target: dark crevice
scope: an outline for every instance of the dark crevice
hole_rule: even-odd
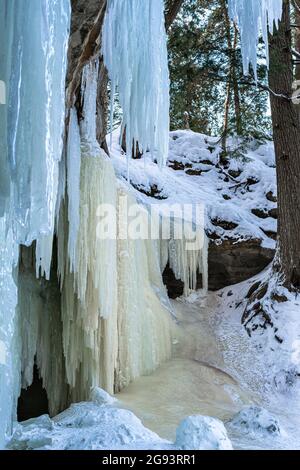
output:
[[[19,422],[25,421],[29,419],[38,417],[45,414],[49,414],[49,409],[47,393],[45,389],[43,388],[42,379],[40,378],[39,371],[35,364],[33,375],[33,383],[26,389],[22,389],[18,402],[17,417]]]

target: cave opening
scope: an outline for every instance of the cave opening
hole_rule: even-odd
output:
[[[19,422],[25,421],[29,419],[38,417],[45,414],[49,414],[49,406],[47,393],[43,385],[42,379],[41,379],[37,365],[35,363],[33,373],[33,381],[31,385],[26,389],[22,389],[18,401],[17,414],[17,418]]]

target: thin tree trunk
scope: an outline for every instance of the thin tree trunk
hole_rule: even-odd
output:
[[[300,288],[300,129],[299,110],[291,101],[293,76],[291,44],[290,9],[289,0],[284,0],[283,15],[279,29],[270,40],[270,68],[269,77],[270,87],[275,93],[286,95],[287,99],[276,97],[270,93],[277,172],[279,221],[278,232],[278,252],[277,261],[274,266],[284,275],[284,285],[289,289]]]
[[[103,61],[101,58],[99,66],[99,74],[97,90],[97,99],[96,103],[97,109],[96,124],[97,140],[101,148],[109,155],[109,151],[106,140],[107,130],[107,126],[108,104],[109,106],[108,99],[107,89],[108,81],[108,73]]]
[[[226,31],[227,44],[230,57],[229,67],[228,72],[228,80],[226,94],[225,102],[224,117],[224,121],[222,139],[222,147],[226,152],[227,142],[227,138],[229,126],[229,115],[231,98],[232,88],[232,77],[233,71],[231,54],[232,50],[231,32],[230,27],[230,20],[227,9],[226,1],[222,0],[224,15]]]
[[[237,59],[236,55],[237,51],[238,33],[238,29],[236,24],[234,22],[234,40],[231,59],[232,61],[232,75],[233,87],[234,103],[235,111],[236,131],[237,135],[242,135],[242,126],[241,109],[240,102],[239,87],[237,75]]]
[[[166,9],[165,20],[166,30],[168,31],[172,24],[175,20],[178,14],[183,3],[183,0],[169,0],[167,3]]]

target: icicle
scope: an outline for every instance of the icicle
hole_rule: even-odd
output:
[[[7,79],[7,105],[4,109],[6,127],[1,132],[6,132],[8,144],[3,153],[7,156],[11,183],[11,194],[13,199],[12,212],[12,220],[16,239],[23,244],[29,244],[40,235],[50,234],[53,229],[55,204],[57,191],[58,163],[61,157],[62,145],[62,132],[64,121],[64,95],[67,45],[70,7],[68,0],[34,0],[27,3],[1,0],[1,42],[6,45],[4,49],[5,58],[1,63],[0,77]]]
[[[129,156],[131,143],[137,141],[142,151],[150,150],[153,157],[162,167],[168,157],[169,133],[169,82],[168,61],[164,20],[164,0],[108,0],[107,12],[105,17],[102,36],[104,61],[108,70],[113,85],[112,90],[117,86],[123,111],[124,126],[126,126],[126,138]]]
[[[135,240],[119,237],[118,242],[118,314],[119,336],[119,348],[117,378],[117,387],[120,389],[127,385],[134,379],[142,375],[150,373],[171,356],[171,317],[168,309],[167,294],[162,282],[162,278],[159,263],[159,245],[156,240],[147,239],[143,240]],[[119,224],[125,224],[121,202],[126,198],[129,212],[131,206],[138,202],[124,189],[119,188]],[[146,209],[142,212],[142,225],[148,227],[149,215]]]
[[[180,219],[174,219],[172,228],[169,240],[164,237],[160,241],[160,265],[162,274],[168,263],[177,279],[184,283],[184,295],[187,296],[199,288],[198,281],[198,274],[202,274],[202,288],[205,294],[208,289],[208,242],[203,223],[195,225],[196,224]],[[169,219],[165,221],[169,226]],[[164,224],[164,218],[162,218],[162,224]],[[176,234],[182,234],[178,237]]]
[[[50,415],[56,415],[67,403],[67,391],[62,343],[62,326],[60,308],[60,294],[54,271],[52,274],[50,283],[36,278],[34,263],[34,252],[32,247],[21,247],[20,254],[18,284],[18,305],[21,345],[21,358],[22,388],[26,388],[32,384],[33,376],[33,368],[36,362],[48,396]]]
[[[159,263],[159,246],[156,241],[146,240],[120,240],[113,237],[105,240],[97,236],[101,221],[99,207],[109,204],[111,208],[117,208],[121,197],[128,196],[129,204],[136,204],[136,200],[117,187],[117,182],[112,165],[105,153],[99,149],[100,155],[90,156],[84,152],[82,156],[81,183],[80,219],[75,267],[73,275],[69,270],[64,275],[62,314],[64,351],[66,359],[66,370],[68,383],[71,387],[73,399],[85,399],[91,386],[100,386],[111,392],[123,387],[135,378],[154,369],[170,356],[171,346],[169,313],[166,307],[167,297],[162,281]],[[120,224],[124,223],[124,213],[121,219],[116,221],[116,232],[121,230]],[[145,225],[149,214],[145,209]],[[165,306],[160,302],[165,295]]]
[[[99,144],[98,144],[96,136],[96,114],[97,92],[97,85],[99,66],[99,62],[97,61],[90,62],[84,67],[82,77],[81,93],[83,102],[83,119],[81,122],[81,130],[82,144],[87,146],[87,151],[94,155],[98,153]]]
[[[18,259],[18,245],[14,242],[11,229],[7,234],[5,218],[0,218],[0,449],[3,449],[5,441],[5,434],[11,432],[12,422],[15,417],[17,399],[20,388],[20,367],[19,363],[20,357],[19,350],[21,337],[18,333],[18,320],[16,312],[17,296],[17,289],[14,277],[14,272]]]
[[[74,272],[76,261],[76,252],[77,238],[80,220],[79,221],[80,187],[80,167],[81,169],[80,133],[78,123],[76,110],[71,108],[69,126],[67,150],[67,179],[68,201],[68,216],[69,228],[68,251],[71,272]]]
[[[241,36],[244,74],[248,74],[249,70],[249,65],[251,64],[253,68],[255,77],[257,80],[257,48],[260,35],[262,35],[265,44],[267,63],[269,62],[268,37],[268,30],[272,35],[274,26],[277,26],[282,14],[282,0],[229,0],[229,12],[232,19],[237,21]]]
[[[155,369],[158,365],[170,356],[171,346],[169,306],[165,287],[163,286],[159,262],[159,244],[154,240],[118,240],[117,235],[122,229],[122,224],[127,222],[128,213],[117,215],[121,199],[126,194],[129,198],[129,204],[136,204],[135,200],[119,187],[111,161],[100,147],[96,139],[96,91],[98,68],[97,63],[90,63],[84,68],[82,82],[83,110],[83,119],[80,126],[81,134],[81,143],[78,134],[77,114],[72,112],[70,124],[67,166],[67,174],[71,173],[70,165],[74,165],[77,175],[78,165],[74,161],[70,163],[71,153],[77,162],[81,159],[79,217],[77,223],[75,252],[66,253],[65,231],[75,240],[75,232],[71,235],[70,213],[66,214],[66,205],[62,205],[59,220],[58,240],[59,258],[73,260],[59,266],[62,284],[62,306],[63,342],[67,380],[73,400],[81,400],[89,397],[90,387],[101,386],[111,393],[123,387],[136,377]],[[107,238],[98,233],[105,227],[105,217],[113,216],[113,231]],[[145,209],[145,225],[149,215]]]

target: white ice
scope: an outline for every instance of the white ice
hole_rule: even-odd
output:
[[[123,111],[123,128],[126,128],[126,138],[128,149],[128,156],[131,155],[130,144],[134,141],[139,143],[140,149],[144,151],[150,148],[152,156],[163,166],[168,156],[169,110],[169,78],[166,34],[164,20],[164,0],[109,0],[102,33],[104,62],[108,70],[112,85],[112,107],[113,105],[114,92],[118,87],[120,101]]]
[[[269,60],[268,32],[273,33],[273,28],[277,26],[282,14],[282,0],[229,0],[229,10],[231,18],[237,22],[240,31],[243,60],[244,73],[248,75],[250,63],[254,72],[255,78],[257,78],[257,51],[259,39],[262,35],[265,45],[267,64]]]

